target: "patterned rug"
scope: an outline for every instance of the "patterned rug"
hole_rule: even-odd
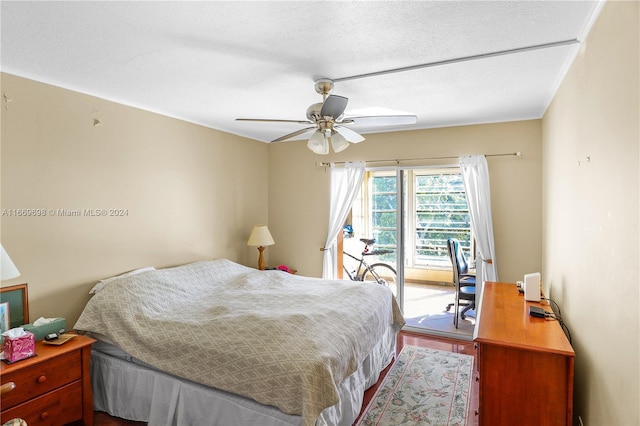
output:
[[[440,426],[467,425],[473,363],[473,356],[405,345],[390,370],[368,405],[357,425],[362,426],[436,425]]]

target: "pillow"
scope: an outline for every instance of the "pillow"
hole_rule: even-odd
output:
[[[95,294],[102,290],[104,286],[110,282],[118,279],[127,277],[139,274],[145,272],[155,270],[155,267],[144,267],[127,272],[120,275],[115,276],[111,277],[101,280],[90,290],[89,294]]]

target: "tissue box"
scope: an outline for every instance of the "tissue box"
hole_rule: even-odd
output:
[[[34,334],[36,340],[43,340],[45,336],[49,334],[54,333],[60,334],[66,331],[66,320],[63,318],[56,318],[51,322],[37,326],[32,324],[28,324],[23,326],[24,330],[28,331]]]
[[[24,331],[25,334],[19,337],[12,338],[5,335],[3,344],[4,354],[5,361],[12,363],[35,355],[35,340],[33,332]]]

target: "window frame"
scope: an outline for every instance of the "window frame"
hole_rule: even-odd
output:
[[[405,267],[414,269],[433,270],[451,270],[451,265],[447,254],[446,261],[435,263],[420,263],[417,259],[417,232],[416,189],[416,176],[427,175],[450,174],[461,175],[461,171],[458,165],[448,166],[403,168],[405,176],[405,188],[407,195],[405,200],[406,206],[405,211],[407,216],[405,221],[406,229],[405,241],[411,245],[409,250],[405,250]],[[383,176],[389,177],[397,175],[398,169],[375,169],[366,171],[359,198],[354,201],[352,212],[352,223],[361,220],[365,229],[368,233],[367,238],[372,238],[374,234],[373,213],[373,198],[375,194],[373,186],[373,178]],[[471,263],[475,263],[475,239],[469,221],[469,231],[470,245],[464,247],[466,257]],[[398,219],[399,209],[396,205],[396,219]],[[468,203],[466,213],[469,214]]]

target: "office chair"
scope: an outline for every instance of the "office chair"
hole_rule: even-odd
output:
[[[468,264],[459,243],[456,239],[448,239],[447,242],[448,253],[452,264],[453,274],[453,282],[456,290],[454,303],[450,303],[445,310],[449,311],[454,305],[454,325],[458,329],[458,315],[465,320],[465,313],[471,309],[475,309],[475,294],[476,276],[469,273],[469,269]],[[459,312],[460,306],[464,306],[463,310]]]

